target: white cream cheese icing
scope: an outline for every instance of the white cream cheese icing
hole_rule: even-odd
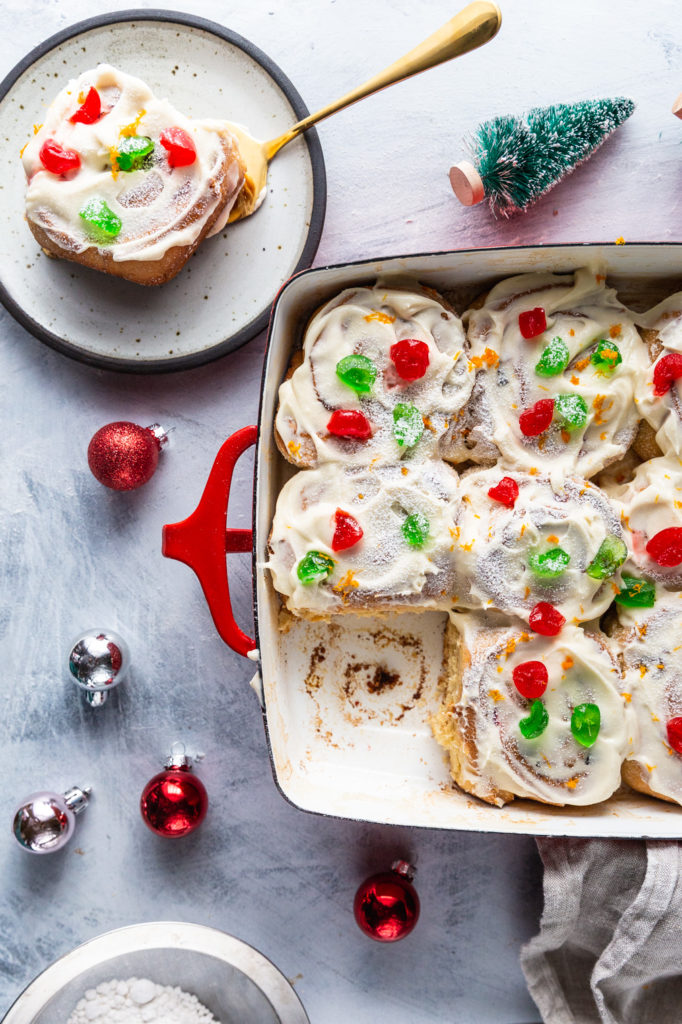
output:
[[[652,365],[640,379],[636,394],[640,413],[657,432],[656,441],[663,452],[682,456],[682,378],[674,381],[664,395],[658,397],[654,392],[654,375],[657,365],[670,353],[682,353],[682,292],[677,292],[664,300],[646,313],[637,315],[636,322],[641,326],[657,332],[657,345],[663,346]]]
[[[284,485],[278,497],[269,546],[271,553],[268,563],[275,589],[284,596],[291,612],[321,616],[365,606],[370,610],[398,605],[419,608],[449,608],[453,580],[451,560],[453,513],[457,506],[458,476],[448,465],[436,460],[366,468],[327,463],[316,469],[299,472]],[[339,508],[354,517],[364,534],[360,542],[336,553],[332,547],[335,513]],[[297,574],[297,566],[310,550],[332,557],[334,572],[324,581],[303,584]],[[422,547],[410,546],[401,530],[408,516],[422,514],[428,522],[428,538]]]
[[[491,789],[552,803],[586,805],[607,799],[620,785],[620,767],[627,751],[632,728],[627,716],[618,665],[608,648],[578,627],[567,624],[557,638],[548,638],[528,633],[514,625],[491,628],[489,617],[479,613],[453,613],[450,619],[461,636],[464,648],[461,698],[452,710],[457,720],[470,726],[475,736],[475,756],[464,757],[460,763],[461,783],[469,791],[491,800]],[[518,723],[529,715],[531,701],[523,698],[514,685],[512,674],[514,667],[525,661],[542,661],[548,672],[548,686],[541,698],[548,716],[548,724],[540,736],[531,740],[524,737]],[[591,747],[581,747],[571,732],[572,709],[584,703],[596,703],[601,715],[599,735]],[[498,796],[493,802],[504,803]]]
[[[538,468],[560,481],[567,472],[589,477],[625,453],[633,438],[639,416],[634,399],[636,381],[648,368],[648,354],[629,313],[619,301],[614,290],[606,287],[604,274],[597,267],[585,267],[572,274],[528,274],[509,278],[494,286],[481,308],[468,311],[463,317],[472,349],[488,351],[489,356],[477,373],[478,425],[473,429],[489,442],[492,438],[505,462],[517,468]],[[588,411],[586,425],[567,434],[556,421],[539,437],[524,437],[519,426],[519,415],[541,399],[554,399],[562,393],[582,396]],[[546,346],[556,337],[561,338],[568,350],[570,360],[565,370],[556,376],[540,376],[535,368]],[[592,364],[590,357],[600,339],[616,344],[623,361],[607,373]],[[546,312],[547,328],[542,334],[527,341],[519,329],[519,314],[538,307]]]
[[[415,286],[402,288],[379,282],[375,287],[349,288],[324,305],[313,318],[306,331],[303,346],[303,362],[280,387],[276,429],[292,460],[300,461],[310,438],[314,449],[313,462],[388,463],[438,453],[438,444],[447,432],[452,416],[464,405],[470,393],[474,375],[468,371],[467,347],[460,319],[442,305],[435,293],[427,293]],[[407,338],[427,344],[429,364],[424,376],[410,383],[400,378],[389,355],[392,344]],[[371,359],[378,372],[370,395],[358,395],[341,380],[335,370],[342,357],[358,353]],[[393,434],[393,411],[398,403],[414,405],[424,417],[424,433],[414,448],[400,447]],[[371,422],[372,437],[365,441],[332,436],[326,428],[333,410],[360,410]]]
[[[666,726],[670,719],[682,716],[682,594],[658,591],[655,607],[648,609],[618,608],[619,621],[626,632],[622,645],[625,673],[624,687],[631,699],[631,707],[636,717],[636,725],[633,749],[628,758],[638,764],[647,783],[654,792],[682,804],[682,756],[674,751],[669,744]]]
[[[548,476],[531,475],[499,466],[468,471],[461,477],[459,505],[455,515],[455,556],[457,572],[458,605],[462,607],[489,607],[528,620],[529,612],[540,600],[552,603],[570,623],[588,621],[602,614],[613,600],[620,574],[604,580],[594,579],[585,572],[607,535],[623,538],[619,511],[597,487],[579,478],[566,478],[562,485],[554,484]],[[560,548],[571,558],[565,569],[557,578],[542,579],[530,568],[530,557]],[[512,508],[490,497],[488,491],[499,483],[504,475],[517,482],[519,494]]]
[[[26,146],[22,159],[27,178],[26,213],[59,246],[77,254],[92,246],[108,251],[115,261],[131,260],[148,261],[161,259],[171,247],[193,245],[221,200],[221,182],[225,173],[229,175],[227,214],[238,196],[243,179],[236,143],[223,120],[190,120],[175,109],[168,101],[156,98],[144,82],[109,65],[102,64],[66,84],[47,110],[45,122]],[[132,134],[150,137],[155,145],[150,169],[112,172],[112,159],[122,139],[122,129],[133,127]],[[102,198],[123,223],[119,235],[110,243],[94,242],[78,213],[92,198]],[[166,151],[158,140],[163,129],[179,127],[190,135],[198,155],[190,166],[170,168]],[[78,152],[81,164],[77,172],[59,176],[45,170],[39,156],[42,145],[51,138],[64,148]],[[91,125],[69,121],[91,86],[101,95],[103,116]],[[224,171],[226,140],[234,152]],[[197,216],[185,223],[189,211],[197,205]]]

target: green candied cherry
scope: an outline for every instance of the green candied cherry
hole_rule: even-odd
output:
[[[336,374],[343,383],[359,394],[366,394],[370,393],[377,375],[377,369],[374,363],[366,356],[359,354],[353,354],[344,357],[336,364]]]
[[[524,718],[519,721],[519,728],[523,736],[527,739],[534,739],[540,736],[546,730],[549,720],[548,713],[542,701],[538,699],[534,699],[530,707],[530,711],[528,717]]]
[[[91,198],[79,212],[79,216],[84,222],[89,232],[100,241],[110,241],[117,237],[122,228],[122,221],[102,198]]]
[[[619,349],[613,342],[609,342],[605,340],[600,340],[595,351],[591,354],[590,359],[591,362],[600,372],[609,374],[613,372],[618,364],[622,363],[622,357]]]
[[[596,741],[599,734],[601,722],[600,709],[595,703],[584,703],[574,707],[571,717],[571,732],[578,743],[585,748],[592,746]]]
[[[570,562],[570,555],[563,549],[559,547],[555,547],[543,553],[532,553],[529,558],[529,566],[532,572],[538,577],[542,579],[553,579],[559,577],[565,570]]]
[[[328,555],[318,551],[311,550],[302,558],[298,564],[296,572],[299,580],[302,584],[307,585],[320,582],[330,576],[334,569],[335,563],[333,559]]]
[[[589,564],[585,571],[588,576],[597,580],[603,580],[613,576],[616,571],[623,563],[627,556],[627,546],[621,538],[609,534],[603,540],[594,558]]]
[[[412,447],[420,440],[424,430],[424,424],[422,415],[416,406],[404,403],[398,403],[393,409],[393,434],[399,446]]]
[[[561,428],[569,432],[581,429],[586,425],[588,413],[587,404],[582,396],[574,393],[557,395],[554,402],[555,415]]]
[[[428,538],[430,530],[430,525],[426,516],[423,513],[417,512],[407,516],[401,527],[402,534],[405,540],[410,546],[418,548],[423,546]]]
[[[655,584],[649,581],[631,576],[624,573],[622,577],[622,586],[615,598],[616,603],[625,607],[642,608],[652,608],[655,603]]]
[[[117,150],[116,163],[120,171],[129,172],[139,169],[153,152],[154,145],[150,137],[143,136],[129,136],[121,139]]]
[[[535,366],[535,371],[537,375],[548,377],[556,376],[565,370],[570,360],[570,353],[568,348],[562,338],[555,336],[547,345],[543,350],[539,360]]]

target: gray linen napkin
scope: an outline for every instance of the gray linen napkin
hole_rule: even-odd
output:
[[[546,1024],[680,1024],[682,1020],[682,859],[678,842],[568,839],[537,839],[544,866],[544,906],[539,933],[521,950],[521,964],[531,994]]]

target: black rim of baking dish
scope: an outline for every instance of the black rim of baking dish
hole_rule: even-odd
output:
[[[375,266],[376,264],[427,257],[437,257],[484,252],[491,255],[504,251],[583,249],[614,248],[614,241],[593,241],[591,242],[530,243],[510,246],[489,246],[365,257],[356,260],[301,269],[282,285],[273,301],[261,374],[260,396],[257,419],[258,435],[255,457],[251,510],[253,539],[251,562],[252,579],[251,600],[255,645],[259,653],[261,642],[258,597],[258,574],[260,562],[256,545],[257,527],[257,505],[260,486],[258,469],[260,462],[260,448],[263,443],[274,444],[270,438],[263,438],[261,428],[265,398],[269,355],[273,340],[273,324],[276,310],[285,292],[295,279],[334,270]],[[536,828],[533,832],[491,828],[483,830],[478,828],[464,829],[432,824],[407,825],[391,823],[391,827],[451,833],[464,832],[468,834],[514,836],[526,838],[541,836],[580,838],[615,838],[611,833],[597,827],[588,833],[582,829],[578,832]],[[331,819],[382,824],[380,819],[359,818],[352,815],[315,810],[298,804],[285,790],[278,774],[270,732],[265,695],[263,686],[261,702],[262,717],[273,781],[282,798],[291,806],[301,812]],[[625,244],[630,247],[658,248],[662,246],[682,248],[682,242],[633,241]],[[669,839],[648,833],[643,819],[641,832],[628,838]],[[491,273],[491,277],[503,278],[505,274],[496,270]],[[257,662],[259,675],[262,671],[259,657]],[[682,838],[682,831],[678,830],[675,838]],[[368,277],[376,277],[376,273],[368,272]]]
[[[68,40],[103,26],[136,21],[160,21],[178,24],[210,33],[242,50],[262,67],[286,96],[298,120],[305,118],[309,112],[302,98],[290,80],[270,57],[247,39],[215,22],[186,13],[163,9],[130,9],[85,19],[51,36],[28,53],[5,77],[0,84],[1,103],[17,80],[40,58]],[[205,350],[178,357],[150,360],[143,363],[132,359],[92,353],[50,331],[32,318],[7,290],[0,280],[0,301],[17,322],[38,339],[59,352],[82,363],[103,369],[140,374],[180,371],[204,365],[240,348],[267,328],[270,315],[269,305],[250,323],[229,337]],[[326,210],[326,174],[322,149],[316,130],[312,127],[303,136],[308,148],[313,178],[313,203],[306,241],[293,274],[310,267],[320,241]]]

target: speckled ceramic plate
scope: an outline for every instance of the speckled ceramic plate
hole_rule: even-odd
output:
[[[256,138],[273,138],[309,113],[291,83],[271,60],[246,40],[219,25],[175,11],[134,10],[88,19],[50,38],[13,69],[0,86],[0,137],[3,141],[1,164],[4,187],[0,192],[0,300],[23,326],[43,341],[67,355],[96,366],[133,372],[160,372],[200,365],[241,346],[266,326],[271,304],[282,283],[313,259],[321,235],[326,199],[326,180],[320,144],[314,129],[285,148],[270,167],[267,199],[257,213],[205,242],[177,277],[159,288],[143,288],[71,263],[47,258],[37,245],[23,217],[24,175],[18,153],[35,125],[44,121],[44,110],[68,79],[101,62],[108,62],[144,79],[153,90],[191,117],[223,117],[246,125]]]

